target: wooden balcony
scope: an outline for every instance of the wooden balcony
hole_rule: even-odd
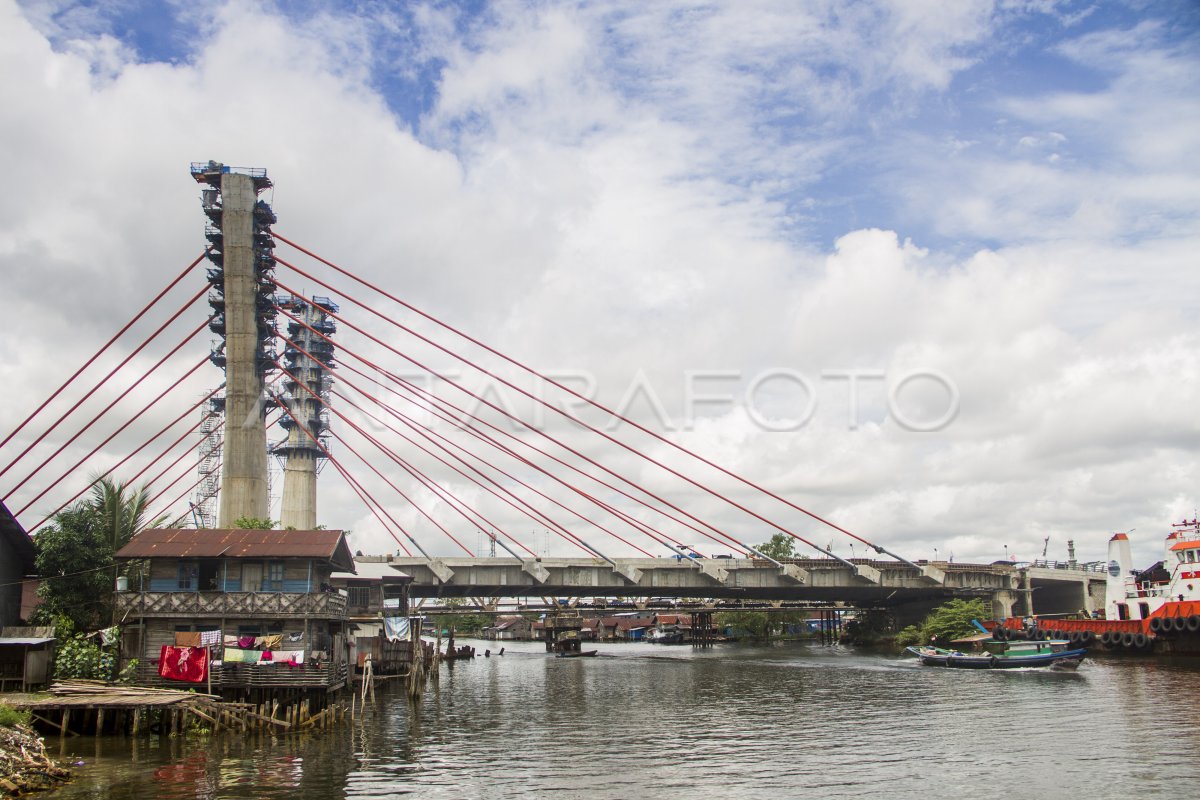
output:
[[[346,597],[336,593],[240,592],[203,592],[187,591],[165,592],[144,592],[129,591],[116,593],[116,611],[118,619],[222,616],[226,618],[261,617],[276,619],[305,618],[345,619],[346,614]]]
[[[266,666],[255,664],[224,664],[211,668],[211,684],[214,692],[223,689],[254,688],[321,688],[334,690],[346,685],[349,667],[345,662],[339,664],[323,663],[320,667],[309,665],[290,667],[283,663]],[[137,682],[139,686],[162,687],[181,689],[194,688],[200,691],[206,691],[207,683],[196,684],[166,679],[159,676],[156,665],[141,661],[137,671]]]

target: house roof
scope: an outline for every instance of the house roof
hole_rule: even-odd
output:
[[[331,574],[331,579],[378,581],[393,583],[411,582],[412,577],[406,573],[399,571],[390,562],[364,561],[355,560],[355,567],[354,572],[344,571],[335,572]]]
[[[493,626],[495,630],[507,630],[525,621],[523,618],[513,618],[499,621]]]
[[[355,573],[355,564],[343,532],[334,530],[298,531],[294,530],[224,529],[146,529],[133,537],[115,556],[119,559],[167,558],[312,558],[327,560],[341,571]]]
[[[616,626],[617,630],[628,630],[648,627],[652,627],[654,623],[653,619],[648,617],[622,617],[617,619]]]
[[[0,538],[7,539],[22,562],[22,573],[30,573],[34,569],[36,552],[32,539],[15,518],[4,503],[0,500]]]

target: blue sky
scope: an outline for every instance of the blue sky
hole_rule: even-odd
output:
[[[995,158],[1010,158],[1023,133],[1007,107],[1009,99],[1101,94],[1122,76],[1120,65],[1080,55],[1075,46],[1090,39],[1143,31],[1129,46],[1150,45],[1179,59],[1196,59],[1200,9],[1187,2],[1076,2],[962,4],[987,10],[987,24],[937,53],[957,66],[933,83],[904,84],[903,76],[869,75],[853,52],[820,54],[803,47],[791,53],[785,41],[761,53],[733,53],[723,63],[754,81],[730,105],[700,110],[701,116],[729,111],[745,115],[754,136],[786,148],[840,141],[831,155],[792,173],[778,163],[728,164],[716,168],[721,179],[744,187],[779,182],[763,194],[783,205],[792,236],[828,247],[847,230],[864,227],[901,228],[924,244],[964,253],[1003,244],[999,236],[943,229],[899,202],[896,187],[920,181],[922,166],[908,159],[913,149],[934,155],[956,141]],[[460,3],[427,4],[292,2],[276,4],[276,12],[295,26],[311,26],[330,16],[355,23],[368,85],[406,127],[424,142],[454,149],[456,135],[484,122],[469,110],[431,125],[450,48],[477,55],[485,51],[512,4]],[[79,38],[114,37],[138,62],[193,63],[216,31],[212,15],[183,2],[25,2],[21,6],[60,50]],[[595,38],[595,58],[612,90],[630,104],[654,103],[665,118],[686,124],[696,121],[696,104],[670,99],[671,66],[647,68],[641,5],[579,4],[578,12]],[[1064,141],[1031,149],[1029,157],[1061,156],[1063,170],[1119,156],[1102,127],[1049,118]],[[665,38],[679,36],[686,63],[704,59],[704,51],[689,50],[714,9],[681,7],[655,17],[667,27]],[[810,68],[815,81],[830,81],[849,94],[845,106],[815,109],[798,100],[788,72]],[[831,29],[867,30],[870,37],[897,35],[886,27],[860,23],[836,4],[829,4],[822,21]],[[432,32],[431,16],[449,29],[453,45],[447,45],[445,29]]]
[[[810,423],[789,433],[763,431],[754,413],[788,417],[804,399],[777,385],[749,412],[742,401],[707,406],[694,426],[671,434],[847,524],[919,554],[990,560],[1006,545],[1028,556],[1049,536],[1100,555],[1113,530],[1157,531],[1200,504],[1196,253],[1200,248],[1200,15],[1194,2],[1057,2],[1053,0],[554,4],[550,3],[84,3],[0,1],[0,99],[8,110],[0,143],[15,159],[8,178],[25,191],[0,198],[0,262],[22,325],[6,342],[0,378],[31,386],[11,412],[22,417],[128,315],[128,303],[201,247],[203,226],[185,164],[210,158],[271,170],[280,229],[537,365],[589,373],[602,399],[618,403],[640,374],[656,388],[668,413],[685,417],[686,383],[700,370],[736,372],[739,388],[776,369],[804,373],[821,394]],[[829,373],[873,369],[889,385],[922,368],[949,377],[963,403],[952,425],[918,435],[897,425],[878,386],[863,392],[861,425],[847,426],[848,388]],[[370,544],[379,532],[346,487],[327,475],[321,489],[329,524],[354,529]],[[935,418],[946,397],[928,384],[909,399]],[[120,439],[102,455],[111,462],[121,455]]]

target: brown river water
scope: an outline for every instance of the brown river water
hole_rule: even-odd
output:
[[[412,706],[400,691],[383,690],[360,719],[337,730],[289,736],[155,738],[46,741],[77,774],[73,783],[44,796],[49,800],[108,798],[323,800],[327,798],[652,798],[924,798],[946,796],[1032,798],[1183,798],[1200,796],[1200,659],[1101,656],[1087,659],[1077,672],[950,670],[922,666],[905,657],[795,642],[766,646],[725,644],[706,651],[677,646],[600,643],[598,658],[555,659],[537,643],[505,643],[506,654],[442,667],[440,684]]]

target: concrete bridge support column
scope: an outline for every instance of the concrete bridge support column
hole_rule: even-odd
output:
[[[258,361],[259,330],[256,305],[257,283],[253,234],[253,215],[257,194],[251,176],[226,172],[221,177],[222,216],[226,342],[226,400],[219,516],[218,527],[229,529],[240,516],[264,519],[269,516],[267,481],[267,452],[263,398],[264,376]]]
[[[997,590],[992,596],[993,616],[997,619],[1003,619],[1013,616],[1019,598],[1016,592],[1009,590]]]
[[[1023,601],[1023,612],[1025,616],[1034,616],[1034,611],[1032,579],[1027,569],[1020,572],[1021,590]]]

